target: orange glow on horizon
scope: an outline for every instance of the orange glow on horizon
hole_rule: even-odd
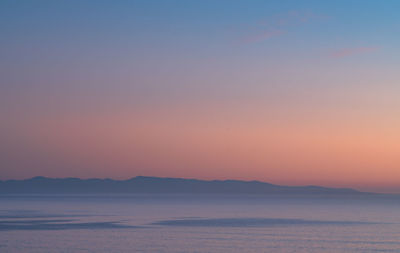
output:
[[[29,135],[30,145],[36,145],[38,166],[43,166],[43,174],[59,176],[74,176],[79,170],[74,171],[68,170],[58,171],[54,168],[60,163],[69,168],[86,168],[78,173],[83,177],[98,177],[127,178],[138,175],[145,175],[210,179],[234,179],[266,181],[279,184],[300,185],[321,185],[341,187],[357,187],[363,190],[384,188],[386,184],[396,185],[392,178],[400,177],[400,159],[398,155],[400,148],[400,135],[395,120],[383,118],[381,122],[372,121],[368,118],[353,118],[347,114],[347,120],[343,120],[344,115],[331,115],[316,114],[306,117],[300,117],[306,115],[286,115],[282,117],[267,110],[236,110],[237,114],[229,114],[211,107],[194,109],[190,115],[185,109],[178,108],[174,111],[160,109],[151,113],[126,112],[122,114],[111,113],[107,114],[71,115],[71,117],[53,115],[44,119],[37,119],[37,124],[25,130]],[[40,165],[50,153],[52,158],[45,166]]]

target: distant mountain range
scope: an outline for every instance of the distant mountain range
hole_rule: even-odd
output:
[[[193,179],[149,177],[139,176],[126,180],[100,179],[58,178],[36,177],[24,180],[12,180],[0,181],[0,194],[130,194],[134,193],[155,194],[236,194],[255,194],[260,195],[283,194],[324,194],[360,194],[364,193],[353,189],[345,188],[331,188],[316,186],[286,186],[276,185],[264,182],[256,181],[222,180],[214,180],[210,181]]]

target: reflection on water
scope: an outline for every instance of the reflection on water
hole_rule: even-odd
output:
[[[290,199],[255,197],[231,197],[153,196],[66,196],[62,197],[36,196],[0,197],[0,252],[22,253],[27,252],[186,252],[356,252],[400,252],[400,203],[397,199],[384,200],[380,199],[323,199],[316,198]]]
[[[315,220],[293,219],[282,219],[260,218],[221,218],[215,219],[179,219],[165,220],[152,223],[153,225],[174,226],[202,227],[254,227],[277,226],[284,226],[307,225],[352,225],[375,224],[371,222],[347,221],[331,221]]]
[[[33,210],[1,210],[2,215],[0,215],[0,231],[9,230],[56,230],[79,229],[106,229],[129,228],[135,228],[136,226],[122,224],[118,221],[96,222],[82,222],[79,218],[93,216],[91,215],[78,215],[56,214],[48,214]],[[73,219],[53,219],[57,217],[58,218],[62,217],[69,218],[75,217]]]
[[[37,218],[52,218],[73,217],[78,217],[87,216],[89,215],[84,215],[64,214],[48,214],[48,213],[36,210],[22,210],[18,209],[14,210],[4,209],[0,211],[0,219],[16,219]]]
[[[0,231],[3,230],[56,230],[79,229],[105,229],[128,228],[133,228],[134,226],[123,225],[117,222],[77,222],[71,223],[72,220],[43,220],[39,221],[33,220],[26,220],[22,221],[0,221]]]

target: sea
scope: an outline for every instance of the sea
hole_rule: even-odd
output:
[[[47,252],[186,252],[316,252],[400,252],[400,197],[387,195],[349,196],[273,196],[243,195],[237,196],[225,195],[161,195],[50,195],[0,195],[0,253]]]

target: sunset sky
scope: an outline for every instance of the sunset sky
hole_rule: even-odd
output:
[[[317,185],[383,192],[400,192],[400,0],[272,1],[160,1],[145,0],[123,1],[24,1],[2,0],[0,6],[0,179],[22,179],[36,176],[128,179],[137,175],[187,178],[256,180],[288,185]]]

